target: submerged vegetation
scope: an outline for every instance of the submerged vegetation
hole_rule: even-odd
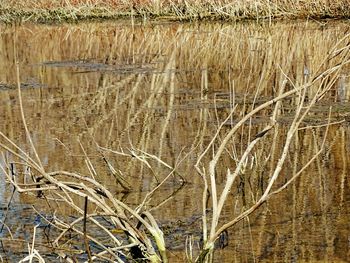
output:
[[[93,19],[112,19],[124,17],[131,17],[147,19],[150,18],[158,18],[172,20],[234,20],[253,19],[257,20],[262,19],[283,19],[313,18],[317,19],[324,18],[348,18],[350,13],[350,2],[346,0],[329,1],[329,0],[302,1],[280,0],[237,0],[233,1],[223,0],[216,1],[208,0],[105,0],[27,0],[2,0],[0,4],[0,20],[4,22],[12,22],[20,20],[26,21],[49,22],[56,22],[73,21]]]

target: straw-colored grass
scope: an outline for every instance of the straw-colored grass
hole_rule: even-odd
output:
[[[71,74],[70,70],[60,72],[48,65],[29,69],[20,63],[23,80],[16,80],[16,64],[11,62],[3,63],[4,78],[8,83],[22,82],[36,70],[49,88],[26,90],[42,99],[43,103],[32,102],[30,96],[23,98],[24,114],[14,111],[18,103],[8,105],[4,114],[15,126],[8,136],[17,143],[23,126],[19,124],[22,119],[28,123],[28,135],[33,130],[62,140],[68,148],[66,162],[42,167],[40,149],[23,151],[2,136],[0,142],[5,153],[12,152],[9,159],[2,162],[3,172],[21,195],[34,195],[36,204],[48,200],[53,208],[41,212],[55,215],[55,221],[48,221],[55,229],[53,247],[60,257],[74,258],[75,254],[84,253],[92,259],[121,261],[124,256],[130,261],[138,258],[130,247],[139,248],[150,261],[166,261],[168,255],[165,251],[163,233],[150,213],[171,213],[166,198],[155,198],[161,188],[174,177],[178,182],[182,178],[175,175],[182,146],[188,146],[182,151],[193,156],[200,156],[196,165],[198,174],[193,169],[194,162],[186,160],[191,167],[185,175],[196,187],[210,190],[209,203],[207,191],[203,192],[203,218],[201,232],[205,244],[198,252],[199,242],[188,239],[188,259],[197,262],[208,261],[217,241],[232,226],[243,220],[267,200],[287,187],[293,187],[292,181],[305,174],[305,168],[314,165],[310,161],[321,162],[321,153],[331,142],[324,140],[328,130],[328,121],[323,112],[316,116],[317,106],[324,101],[334,101],[334,95],[340,75],[346,73],[349,60],[348,36],[343,27],[333,27],[335,31],[319,30],[300,30],[301,24],[290,25],[289,31],[278,25],[257,30],[248,25],[229,27],[214,25],[196,28],[189,25],[170,26],[163,30],[135,26],[119,31],[102,24],[103,31],[89,24],[66,27],[37,26],[16,29],[17,37],[8,27],[1,42],[4,60],[14,59],[11,47],[16,43],[19,62],[42,63],[49,60],[66,63],[74,59],[105,61],[106,56],[111,70],[120,69],[121,63],[134,66],[132,74],[111,76],[106,74],[102,80],[96,79],[100,74]],[[61,126],[51,119],[52,114],[61,112],[63,101],[68,115],[84,118],[85,126],[78,136],[68,128],[69,139],[79,137],[83,142],[81,161],[73,155],[78,152],[62,134],[63,129],[81,124],[75,117],[59,116]],[[136,203],[128,204],[113,193],[115,184],[120,186],[126,178],[125,189],[131,186],[137,191],[143,186],[146,175],[151,175],[155,182],[144,196],[138,198]],[[97,148],[101,156],[105,157],[109,173],[97,166],[90,148]],[[296,191],[299,202],[305,203],[310,193],[322,190],[300,186]],[[76,240],[69,237],[74,233],[85,243],[83,251],[73,250]],[[188,193],[190,201],[201,203],[202,195]],[[4,101],[12,101],[20,97],[7,90],[2,93],[9,98]],[[242,191],[247,191],[244,198],[236,192],[242,182],[246,183]],[[187,201],[177,202],[182,213],[186,213]],[[53,147],[49,160],[63,153]],[[65,167],[68,158],[77,162],[69,168]],[[12,176],[11,162],[17,167],[16,176]],[[74,219],[65,221],[67,213],[77,215]],[[138,72],[148,66],[154,66],[145,74]],[[101,250],[89,252],[89,243]],[[100,224],[101,217],[109,223],[108,228]],[[31,44],[45,42],[45,48]],[[78,167],[86,165],[87,169],[81,173]],[[233,233],[230,242],[235,242],[237,235]],[[41,113],[43,118],[35,119],[36,113]],[[158,172],[157,166],[164,167],[163,173]],[[56,129],[53,134],[48,135],[48,129]],[[97,233],[103,233],[103,238],[93,236]],[[29,256],[34,256],[34,247],[30,251]],[[314,52],[317,43],[323,44]],[[91,110],[98,118],[91,118]],[[304,32],[308,32],[309,38],[304,38]],[[195,89],[196,95],[191,94],[191,89]],[[324,117],[315,121],[314,116]],[[47,119],[53,124],[48,128]],[[83,69],[71,69],[83,73]],[[294,171],[282,171],[291,167]],[[254,124],[260,116],[262,121]],[[244,93],[248,100],[241,98]],[[88,209],[84,209],[84,199]]]
[[[329,58],[325,58],[325,62],[335,55],[340,57],[342,63],[320,72],[316,72],[309,81],[301,85],[296,85],[289,90],[285,84],[280,87],[275,97],[243,114],[239,121],[228,131],[222,129],[232,114],[236,112],[235,107],[218,128],[207,147],[200,155],[195,166],[204,183],[202,209],[203,244],[198,254],[194,254],[191,242],[187,256],[188,262],[213,262],[213,255],[215,244],[222,235],[226,235],[228,229],[247,217],[273,196],[283,191],[297,179],[311,164],[317,160],[324,149],[330,122],[318,127],[324,134],[321,143],[317,137],[312,140],[313,145],[311,155],[301,167],[297,168],[283,184],[278,186],[283,168],[289,157],[296,158],[298,153],[290,153],[291,148],[298,140],[299,129],[312,129],[316,128],[302,125],[312,109],[333,87],[333,81],[324,82],[326,78],[337,79],[342,66],[349,63],[349,45],[339,45],[329,52]],[[70,236],[68,243],[65,239],[73,233],[85,242],[85,252],[89,262],[99,260],[123,262],[125,258],[129,261],[168,262],[164,234],[150,212],[154,207],[145,206],[151,197],[176,171],[176,167],[172,167],[154,155],[133,149],[126,151],[115,151],[99,147],[102,151],[107,151],[143,162],[152,169],[147,159],[154,159],[158,164],[170,169],[170,173],[153,189],[137,207],[131,207],[120,200],[108,189],[108,185],[101,184],[95,178],[96,174],[91,169],[89,176],[60,170],[48,172],[44,167],[30,136],[30,132],[26,123],[20,85],[19,69],[17,66],[17,76],[18,94],[21,116],[27,137],[32,150],[32,156],[28,154],[0,131],[0,135],[4,143],[0,143],[0,147],[13,155],[13,161],[0,166],[2,172],[19,193],[38,193],[48,202],[65,204],[80,216],[72,222],[66,222],[58,217],[48,223],[58,231],[52,243],[55,249],[67,250],[74,241]],[[238,177],[245,174],[244,170],[249,166],[256,169],[261,165],[258,160],[264,158],[268,162],[271,157],[261,156],[258,145],[265,141],[270,142],[271,138],[268,134],[272,132],[274,137],[279,136],[280,130],[276,122],[282,113],[284,99],[295,97],[296,103],[292,111],[294,116],[287,126],[287,133],[284,137],[282,145],[272,144],[271,151],[276,153],[278,161],[272,161],[273,168],[267,176],[267,185],[263,191],[251,192],[257,199],[244,207],[235,218],[222,219],[223,208],[228,205],[230,193]],[[234,151],[231,156],[230,150],[233,140],[241,135],[239,131],[243,128],[246,122],[265,109],[273,110],[270,115],[271,119],[264,128],[256,132],[248,128],[247,132],[253,135],[246,142],[242,153]],[[219,182],[218,166],[226,165],[221,161],[229,157],[234,165],[233,171],[228,165],[226,177],[219,179],[225,181],[222,187]],[[11,163],[23,165],[25,170],[34,172],[23,176],[14,172]],[[95,237],[96,232],[90,232],[86,225],[88,224],[98,229],[105,234],[103,242]],[[41,260],[40,254],[34,250],[34,240],[29,255],[24,261],[36,257]],[[308,88],[316,86],[316,92],[312,97],[308,96]],[[90,251],[92,242],[101,249],[94,254]],[[208,87],[207,76],[203,75],[203,89]],[[109,223],[108,227],[102,224],[97,218],[102,218]],[[62,252],[58,256],[70,259],[70,255]],[[93,169],[93,167],[87,155],[86,164]],[[166,117],[163,128],[169,124]],[[208,208],[212,208],[212,214],[208,215]],[[257,160],[249,159],[249,156],[255,156]],[[168,65],[174,65],[171,60]],[[83,201],[84,208],[80,207]],[[208,200],[212,203],[209,207]],[[27,176],[33,179],[28,180]]]
[[[96,0],[69,0],[61,1],[39,0],[41,1],[31,0],[27,1],[3,0],[0,4],[0,21],[10,22],[18,20],[28,20],[44,22],[56,22],[92,19],[113,19],[122,17],[161,18],[175,20],[214,20],[271,19],[321,18],[349,18],[350,8],[349,0],[343,0],[331,1],[327,0],[305,1],[277,0],[251,0],[247,1],[243,0],[230,1],[226,0],[215,1],[207,0],[202,1],[194,0],[135,0],[131,1],[121,0],[117,1],[111,0],[106,1]]]

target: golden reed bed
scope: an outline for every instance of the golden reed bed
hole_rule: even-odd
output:
[[[255,20],[266,19],[301,19],[345,18],[349,17],[350,1],[346,0],[331,1],[327,0],[303,1],[279,0],[259,0],[255,1],[237,0],[233,1],[225,0],[216,1],[206,0],[179,0],[175,1],[169,0],[135,0],[131,1],[121,0],[108,0],[104,1],[100,0],[33,0],[25,1],[5,0],[0,2],[0,20],[4,22],[12,22],[20,20],[28,20],[40,22],[58,22],[97,19],[114,19],[124,17],[134,17],[146,19],[153,18],[158,18],[172,20],[240,20],[251,19]]]

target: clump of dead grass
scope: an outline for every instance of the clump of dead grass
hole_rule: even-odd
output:
[[[28,20],[40,22],[53,22],[72,21],[92,19],[114,19],[124,17],[153,18],[158,18],[174,20],[211,20],[278,19],[286,18],[290,19],[303,18],[345,18],[349,16],[350,7],[349,2],[345,0],[331,1],[322,0],[312,1],[298,1],[298,2],[287,0],[264,0],[246,1],[242,0],[234,1],[223,0],[219,1],[176,0],[139,0],[127,1],[123,0],[117,1],[105,1],[97,0],[93,1],[83,0],[50,1],[46,0],[36,1],[24,1],[4,0],[0,5],[0,20],[4,22],[11,22],[19,20]]]

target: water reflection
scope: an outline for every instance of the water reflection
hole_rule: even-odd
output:
[[[123,175],[132,188],[130,193],[124,197],[123,189],[114,178],[105,162],[97,145],[116,150],[138,149],[155,155],[178,169],[188,184],[181,188],[182,180],[176,175],[160,189],[150,205],[159,204],[179,188],[176,195],[153,213],[168,231],[168,243],[172,248],[183,249],[186,235],[192,235],[199,242],[202,187],[201,178],[194,172],[193,165],[197,157],[209,142],[220,123],[235,106],[237,110],[225,127],[227,131],[249,108],[260,104],[274,96],[281,85],[291,86],[307,82],[310,75],[320,71],[319,67],[333,46],[349,29],[346,22],[338,22],[322,28],[316,23],[280,23],[270,26],[251,24],[157,24],[129,26],[127,22],[50,26],[29,24],[14,28],[2,26],[0,42],[0,116],[4,121],[0,123],[0,130],[16,142],[27,152],[33,154],[25,137],[19,110],[15,76],[14,49],[18,53],[26,119],[41,160],[48,171],[65,170],[89,174],[92,170],[85,164],[88,155],[100,182],[110,186],[114,193],[135,206],[142,201],[147,191],[153,189],[159,179],[164,178],[170,171],[150,160],[153,169],[133,158],[117,155],[107,151],[103,153],[113,167]],[[329,105],[333,106],[333,120],[347,119],[346,123],[331,127],[324,155],[285,192],[270,200],[264,207],[229,231],[229,246],[216,252],[217,261],[237,262],[268,261],[333,261],[346,262],[348,258],[350,232],[348,222],[350,194],[348,189],[349,113],[347,83],[348,69],[344,67],[341,78],[334,83],[334,88],[308,121],[315,125],[325,123]],[[272,155],[272,162],[266,165],[267,170],[247,169],[246,173],[233,188],[230,205],[226,207],[225,217],[236,215],[257,197],[251,194],[266,186],[266,174],[276,161]],[[314,140],[322,141],[321,129],[299,131],[299,143],[290,150],[299,154],[295,159],[290,159],[280,183],[290,177],[290,171],[308,161],[313,152]],[[13,215],[8,223],[12,230],[28,228],[28,241],[36,218],[28,205],[37,203],[36,196],[16,196],[12,209],[21,213],[22,222]],[[279,121],[280,136],[260,147],[255,158],[268,155],[271,141],[278,145],[283,143],[284,125],[289,123],[295,101],[284,104],[284,115]],[[252,132],[261,131],[271,113],[267,110],[251,122]],[[174,250],[172,262],[183,262],[183,250]],[[8,200],[12,189],[1,187],[1,200]],[[238,139],[242,148],[250,136],[242,130]],[[73,212],[68,208],[62,213],[68,216]],[[224,181],[225,169],[220,179]],[[233,164],[227,161],[227,168]],[[309,89],[310,95],[316,91]],[[239,154],[243,149],[235,149]]]

